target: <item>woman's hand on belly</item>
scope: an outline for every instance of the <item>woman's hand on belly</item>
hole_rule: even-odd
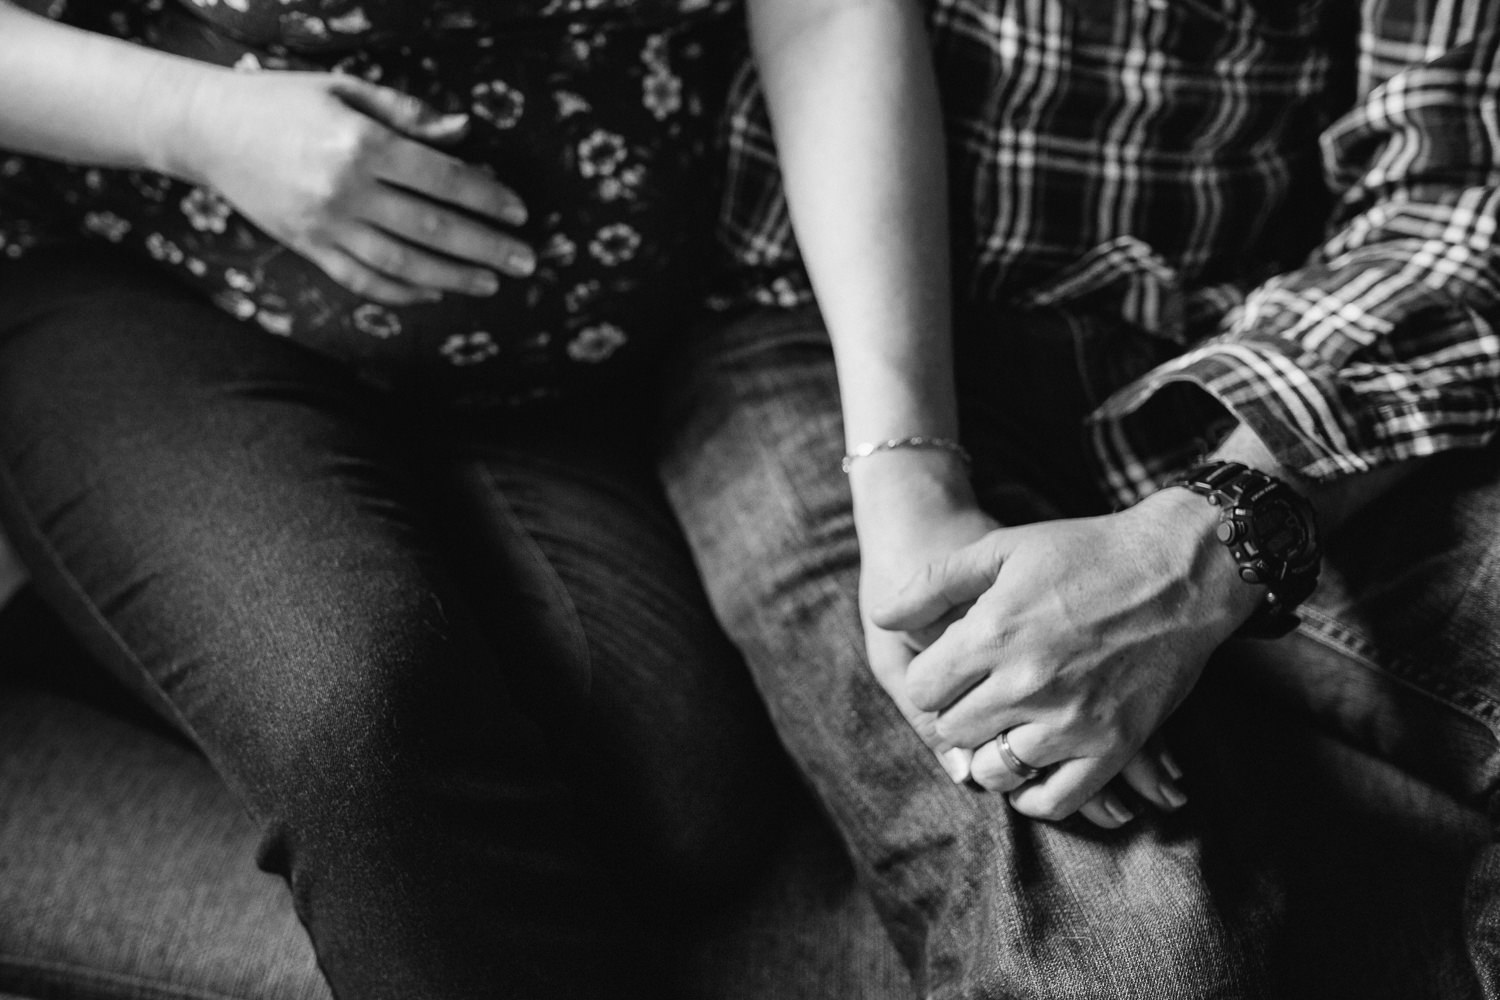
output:
[[[526,209],[516,194],[482,170],[437,148],[462,138],[468,123],[465,115],[441,115],[417,99],[350,77],[320,72],[217,73],[205,78],[187,104],[184,175],[219,192],[259,228],[306,257],[357,295],[394,306],[434,300],[447,291],[479,296],[495,293],[504,277],[524,278],[535,268],[535,253],[511,231],[525,221]]]

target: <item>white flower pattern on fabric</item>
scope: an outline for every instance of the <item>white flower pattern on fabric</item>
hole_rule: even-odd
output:
[[[248,320],[255,316],[257,308],[254,302],[247,296],[242,293],[229,289],[225,289],[212,297],[215,303],[235,317],[242,320]]]
[[[467,334],[454,334],[449,336],[440,349],[442,354],[453,365],[463,367],[479,364],[499,354],[499,347],[491,334],[485,331],[477,331]]]
[[[329,28],[336,32],[346,34],[356,34],[368,31],[372,28],[372,23],[363,8],[355,8],[342,15],[330,18],[326,22]]]
[[[578,94],[567,91],[558,91],[553,94],[559,119],[565,119],[580,114],[588,114],[592,109],[592,105],[585,99]]]
[[[146,240],[146,250],[153,259],[175,265],[181,263],[185,259],[185,254],[175,243],[158,233],[150,233]]]
[[[591,363],[598,363],[608,359],[628,341],[626,334],[616,325],[609,323],[600,323],[583,329],[567,344],[567,354],[576,361]]]
[[[567,268],[573,264],[577,255],[577,244],[564,233],[559,232],[553,234],[541,248],[539,254],[542,260],[558,268]]]
[[[323,18],[299,12],[290,12],[282,18],[283,29],[288,36],[317,41],[325,41],[330,34],[328,26]]]
[[[216,193],[204,188],[194,188],[181,201],[180,206],[193,228],[200,231],[221,234],[225,232],[231,212],[230,204]]]
[[[682,109],[682,80],[668,71],[656,71],[647,75],[642,81],[643,103],[656,119],[664,120]]]
[[[271,312],[261,308],[255,316],[256,322],[268,332],[278,336],[286,337],[291,335],[294,329],[293,320],[290,314]]]
[[[502,80],[495,79],[475,85],[471,90],[472,107],[475,114],[501,129],[515,128],[525,111],[525,96]]]
[[[597,129],[580,142],[578,149],[580,174],[585,177],[596,177],[612,175],[625,159],[628,151],[623,137],[601,129]]]
[[[570,314],[576,315],[582,313],[599,295],[602,289],[601,283],[596,280],[589,280],[578,284],[567,291],[564,299],[565,307]]]
[[[592,257],[605,267],[613,267],[632,260],[642,244],[641,236],[633,227],[626,223],[614,223],[601,228],[589,244],[589,250]]]
[[[352,315],[352,320],[357,329],[379,339],[386,339],[399,335],[402,331],[402,325],[398,316],[388,309],[370,302],[355,309]]]
[[[131,231],[132,227],[128,221],[111,212],[105,211],[97,211],[86,214],[84,218],[84,225],[86,229],[112,242],[118,243]]]

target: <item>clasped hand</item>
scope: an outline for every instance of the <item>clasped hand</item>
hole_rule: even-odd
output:
[[[1180,491],[1165,491],[1128,510],[1107,516],[999,528],[930,565],[888,602],[870,609],[870,619],[882,628],[918,634],[948,619],[952,623],[906,666],[902,700],[931,719],[929,742],[974,750],[969,772],[976,784],[1007,794],[1016,811],[1041,819],[1061,819],[1078,811],[1102,826],[1117,826],[1131,814],[1106,786],[1118,776],[1148,801],[1171,810],[1182,803],[1170,758],[1146,743],[1192,688],[1211,652],[1234,630],[1243,614],[1230,563],[1203,520],[1210,508]],[[1044,772],[1027,782],[1007,766],[996,739],[1003,732],[1014,755]]]

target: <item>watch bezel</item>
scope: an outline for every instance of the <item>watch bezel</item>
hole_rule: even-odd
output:
[[[1315,512],[1307,499],[1282,480],[1236,462],[1206,462],[1191,468],[1183,479],[1173,484],[1189,489],[1220,509],[1216,537],[1236,559],[1242,581],[1266,587],[1264,602],[1236,634],[1272,638],[1287,634],[1300,622],[1293,610],[1314,592],[1321,567],[1321,548]],[[1298,529],[1288,543],[1267,536],[1285,531],[1289,523]],[[1268,507],[1284,512],[1274,528],[1266,525]]]

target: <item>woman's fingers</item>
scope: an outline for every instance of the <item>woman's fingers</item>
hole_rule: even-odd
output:
[[[1041,773],[1029,779],[1025,767],[1017,768],[1014,761],[1008,761],[1003,747],[998,739],[985,744],[976,750],[971,765],[971,779],[989,792],[1016,793],[1031,783],[1047,781],[1050,773],[1044,766]],[[1107,786],[1077,807],[1077,811],[1096,825],[1109,829],[1118,828],[1133,819],[1133,813],[1121,797]],[[1019,742],[1028,747],[1027,730],[1036,726],[1019,726],[1006,734],[1013,755],[1025,764],[1031,763],[1014,748]],[[1029,794],[1021,804],[1031,803],[1031,808],[1040,810],[1047,807],[1046,800]],[[1071,809],[1041,817],[1049,819],[1061,819],[1072,813]],[[1026,811],[1016,802],[1017,796],[1012,793],[1011,800],[1019,811]],[[1066,762],[1075,765],[1080,762]]]
[[[1183,772],[1158,740],[1152,740],[1124,766],[1119,778],[1143,799],[1166,812],[1173,812],[1185,805],[1188,798],[1178,782]],[[1116,790],[1117,782],[1112,782],[1079,809],[1080,813],[1099,826],[1112,829],[1123,825],[1133,818],[1134,812]]]
[[[335,247],[323,247],[310,252],[309,257],[335,281],[360,296],[388,306],[403,306],[437,301],[441,294],[429,288],[418,287],[398,278],[383,273],[343,250]]]
[[[1061,760],[1055,734],[1044,725],[1024,723],[976,749],[971,764],[971,781],[987,791],[1006,793],[1016,811],[1038,819],[1057,821],[1078,812],[1098,826],[1113,829],[1132,821],[1136,811],[1119,791],[1126,785],[1150,804],[1170,813],[1182,807],[1188,800],[1180,785],[1181,769],[1157,740],[1140,751],[1122,767],[1108,759],[1088,757]]]
[[[1056,821],[1071,816],[1092,799],[1105,793],[1105,787],[1119,772],[1121,763],[1105,758],[1078,758],[1059,762],[1042,775],[1009,794],[1009,801],[1017,812],[1037,819]]]
[[[340,235],[340,248],[369,268],[395,281],[435,292],[454,292],[477,296],[492,295],[498,290],[500,279],[494,272],[434,254],[373,227],[356,223]]]
[[[1134,819],[1134,814],[1121,797],[1108,786],[1085,803],[1078,809],[1079,813],[1096,825],[1106,829],[1114,829],[1122,826]]]
[[[535,268],[535,256],[530,247],[517,238],[467,214],[405,191],[389,189],[379,193],[363,207],[363,220],[412,245],[442,254],[460,264],[475,265],[490,277],[495,271],[517,279],[529,276]],[[487,294],[484,290],[453,287],[457,291],[468,291],[472,294]],[[485,283],[479,273],[470,273],[471,280],[481,285]]]
[[[506,226],[522,225],[527,219],[527,209],[517,194],[482,169],[420,143],[402,138],[388,144],[375,167],[375,176],[384,183],[417,193],[435,202],[459,207],[484,219]]]
[[[1165,749],[1154,739],[1127,763],[1121,772],[1121,776],[1127,785],[1143,798],[1164,811],[1170,812],[1180,808],[1187,802],[1187,797],[1179,783],[1182,773]]]
[[[444,114],[416,97],[351,76],[337,75],[330,82],[330,90],[351,107],[381,122],[393,130],[424,142],[442,144],[458,141],[466,134],[471,121],[467,113]]]
[[[273,74],[226,74],[220,106],[227,110],[214,124],[214,153],[203,168],[207,182],[258,227],[323,267],[335,280],[358,293],[390,305],[419,301],[447,291],[481,296],[498,290],[500,277],[525,278],[535,270],[533,250],[509,230],[527,219],[520,197],[484,170],[433,146],[461,136],[468,123],[463,115],[443,115],[416,98],[339,74],[279,73]]]

